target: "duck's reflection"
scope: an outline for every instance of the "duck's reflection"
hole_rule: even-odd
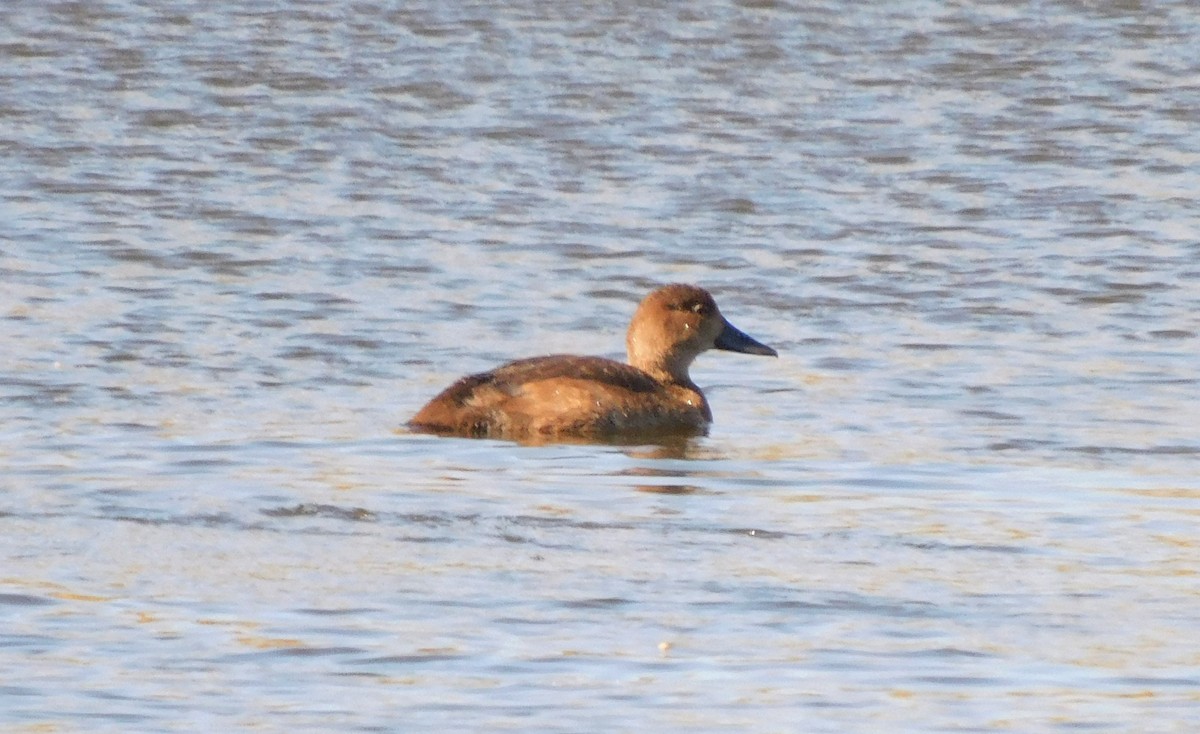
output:
[[[631,458],[641,460],[689,460],[703,457],[711,458],[711,451],[702,448],[702,443],[698,438],[679,436],[665,438],[653,444],[626,447],[623,452]],[[697,472],[686,466],[637,466],[619,472],[621,476],[685,480],[695,476]],[[701,487],[680,481],[669,481],[660,483],[635,484],[634,488],[638,491],[651,493],[680,495],[697,493],[705,490]]]
[[[677,495],[695,494],[701,492],[701,488],[693,485],[677,484],[665,484],[657,485],[652,484],[648,485],[634,485],[636,491],[656,494]]]
[[[713,462],[726,457],[702,436],[676,435],[660,435],[652,437],[642,437],[634,444],[627,436],[622,440],[573,437],[548,440],[495,441],[497,446],[513,443],[531,449],[582,446],[600,447],[601,451],[610,455],[621,453],[635,464],[610,472],[610,476],[635,478],[629,485],[638,492],[678,495],[713,492],[711,488],[687,481],[707,478],[711,479],[714,471]],[[397,431],[403,435],[420,435],[407,431]]]
[[[642,459],[667,460],[685,460],[698,458],[701,452],[701,442],[697,437],[679,435],[662,437],[654,442],[634,445],[624,444],[623,449],[624,453],[631,458]]]

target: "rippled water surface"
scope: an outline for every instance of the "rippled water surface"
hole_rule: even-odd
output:
[[[0,661],[0,728],[6,731],[986,731],[1193,732],[1200,728],[1200,400],[1200,51],[1200,13],[1188,2],[600,3],[16,2],[0,7]],[[781,351],[779,360],[713,352],[693,368],[717,415],[710,436],[665,446],[518,445],[409,435],[402,423],[451,379],[519,356],[563,352],[621,356],[626,320],[650,287],[678,280],[710,287],[733,323]]]

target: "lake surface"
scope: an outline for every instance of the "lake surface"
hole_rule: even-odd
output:
[[[1190,2],[601,3],[18,2],[0,8],[0,663],[0,729],[7,731],[416,731],[1193,732],[1200,728],[1200,133],[1200,14]],[[621,356],[625,324],[651,287],[676,280],[708,286],[733,324],[780,350],[779,360],[710,352],[692,368],[717,417],[709,436],[664,446],[518,445],[408,434],[403,422],[452,379],[518,357],[558,352]]]

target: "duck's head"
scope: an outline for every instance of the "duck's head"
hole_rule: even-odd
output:
[[[675,284],[656,289],[641,302],[632,319],[627,336],[627,350],[630,364],[660,379],[684,383],[689,382],[687,371],[695,357],[706,350],[715,349],[759,355],[778,356],[775,350],[755,340],[732,325],[722,316],[710,292],[692,285]]]

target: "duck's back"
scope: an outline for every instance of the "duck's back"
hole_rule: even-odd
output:
[[[701,432],[712,418],[703,396],[693,386],[665,385],[636,367],[604,358],[557,355],[515,361],[491,371],[461,378],[429,402],[409,423],[414,428],[458,435],[521,438],[544,436],[600,436],[634,432]]]

